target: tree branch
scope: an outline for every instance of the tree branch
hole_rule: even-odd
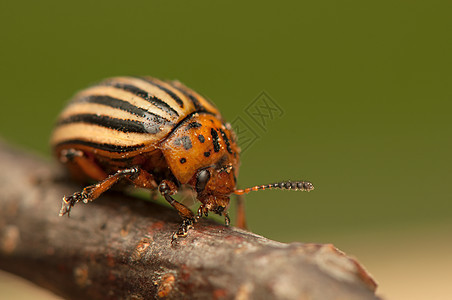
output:
[[[57,217],[62,196],[71,194],[81,188],[62,180],[55,180],[62,170],[39,157],[20,151],[0,142],[0,191],[0,268],[26,278],[66,298],[75,299],[144,299],[164,297],[175,299],[199,298],[210,299],[379,299],[374,293],[376,284],[359,263],[330,245],[293,243],[284,244],[235,228],[227,228],[207,219],[198,222],[188,236],[171,245],[171,236],[180,223],[180,218],[174,210],[160,205],[116,193],[108,193],[92,203],[76,205],[70,218]]]

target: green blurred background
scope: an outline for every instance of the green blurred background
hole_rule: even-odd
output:
[[[452,279],[452,198],[450,188],[452,165],[451,150],[452,44],[452,1],[338,1],[326,0],[309,2],[283,1],[190,1],[76,1],[2,1],[0,5],[0,77],[1,83],[0,136],[10,141],[49,156],[48,140],[55,118],[66,102],[77,90],[106,77],[121,75],[149,75],[165,79],[178,79],[213,100],[228,121],[240,116],[261,136],[243,155],[239,180],[242,187],[288,179],[310,179],[317,189],[310,193],[270,191],[247,195],[248,222],[253,231],[275,240],[332,243],[360,260],[380,283],[379,293],[384,296],[410,298],[437,294],[438,299],[452,293],[450,286]],[[245,114],[245,109],[264,89],[284,111],[283,117],[273,119],[263,131]]]

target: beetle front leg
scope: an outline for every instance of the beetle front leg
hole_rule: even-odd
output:
[[[183,221],[178,230],[173,234],[172,239],[174,241],[179,237],[183,237],[187,235],[189,229],[193,228],[193,224],[197,221],[192,211],[184,205],[178,202],[170,196],[177,192],[177,186],[172,182],[168,180],[163,180],[159,186],[159,191],[163,197],[167,200],[170,205],[178,211],[180,216],[182,217]]]

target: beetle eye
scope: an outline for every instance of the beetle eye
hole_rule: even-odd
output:
[[[206,185],[210,178],[210,172],[206,169],[202,169],[204,170],[199,171],[197,175],[196,188],[196,190],[198,194],[204,191]]]

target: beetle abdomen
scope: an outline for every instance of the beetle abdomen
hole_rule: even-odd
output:
[[[152,150],[157,143],[166,137],[177,124],[188,115],[196,111],[207,111],[219,116],[218,110],[206,99],[178,82],[165,82],[149,77],[117,77],[108,79],[77,94],[61,114],[52,137],[52,146],[56,148],[66,148],[76,145],[87,148],[91,148],[114,156],[119,155],[129,154],[149,148]]]

